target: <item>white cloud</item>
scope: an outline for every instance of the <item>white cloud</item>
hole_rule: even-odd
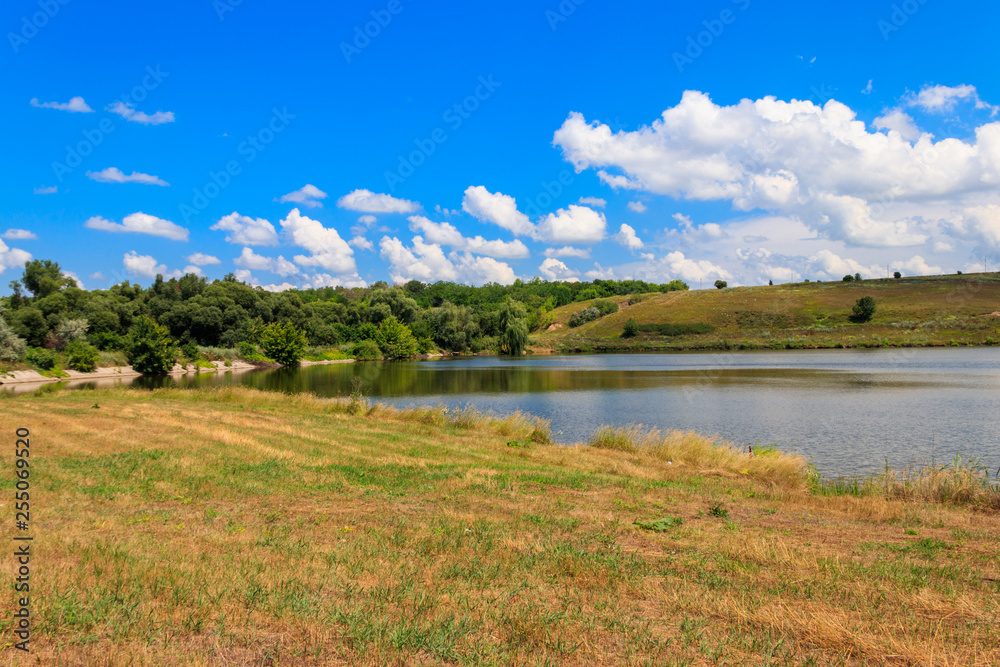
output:
[[[33,189],[33,194],[38,195],[43,195],[54,194],[58,192],[58,186],[48,186],[46,187],[37,187]]]
[[[539,268],[540,276],[549,281],[570,281],[574,282],[578,281],[579,272],[571,269],[563,262],[557,259],[549,258],[543,261]]]
[[[111,167],[98,172],[94,172],[90,171],[86,172],[87,177],[95,181],[105,183],[137,183],[162,186],[168,186],[170,184],[156,176],[146,174],[134,171],[129,175],[127,175],[117,168]]]
[[[543,255],[548,258],[574,257],[586,259],[590,257],[590,249],[576,248],[569,246],[565,246],[560,248],[548,248],[543,251]]]
[[[517,209],[516,201],[513,197],[499,193],[490,193],[484,186],[471,186],[465,190],[462,206],[463,210],[481,221],[493,223],[518,235],[532,236],[535,230],[528,217]]]
[[[17,248],[10,248],[2,241],[0,241],[0,274],[9,268],[23,268],[24,264],[32,259],[31,253]]]
[[[196,252],[186,258],[189,263],[196,266],[217,265],[222,263],[217,257],[198,252]]]
[[[575,205],[571,205],[566,209],[561,209],[554,213],[548,214],[539,224],[537,230],[537,237],[551,243],[595,243],[604,239],[606,228],[606,220],[604,215],[587,207]]]
[[[398,238],[385,236],[380,240],[380,254],[390,265],[390,276],[395,283],[402,283],[413,279],[429,282],[440,280],[457,281],[474,284],[483,284],[489,282],[508,284],[517,279],[514,271],[508,264],[489,257],[480,257],[467,253],[452,253],[451,257],[446,257],[440,245],[426,242],[419,235],[413,238],[413,248],[407,248]]]
[[[89,113],[94,111],[89,107],[82,97],[77,96],[70,99],[69,103],[47,102],[40,102],[37,98],[33,98],[30,102],[31,105],[38,108],[46,108],[71,112],[82,113]]]
[[[234,265],[249,270],[266,270],[279,275],[283,277],[297,274],[300,272],[297,266],[282,256],[273,258],[255,254],[253,250],[247,246],[242,249],[241,255],[233,260]]]
[[[905,140],[911,142],[919,139],[922,133],[911,116],[905,112],[897,108],[897,109],[888,110],[881,116],[875,119],[873,123],[876,128],[891,131],[896,131]]]
[[[156,125],[175,122],[175,116],[173,112],[168,112],[158,111],[151,115],[144,112],[135,111],[134,105],[125,104],[124,102],[119,101],[108,107],[108,110],[124,118],[128,121],[148,125]]]
[[[420,209],[419,204],[408,200],[399,199],[387,194],[377,194],[365,189],[358,189],[340,198],[337,205],[341,208],[371,214],[390,214],[395,213],[402,214],[413,213]]]
[[[584,277],[590,280],[595,280],[599,279],[604,280],[613,280],[617,278],[614,268],[604,268],[599,264],[595,262],[595,269],[585,272]]]
[[[613,187],[698,201],[730,200],[737,211],[760,209],[799,219],[823,237],[869,248],[923,244],[928,238],[912,215],[901,214],[898,209],[933,199],[968,197],[992,201],[1000,180],[1000,122],[977,127],[975,142],[946,139],[936,142],[926,133],[912,144],[896,132],[869,131],[850,108],[832,99],[821,107],[809,101],[781,101],[771,97],[718,107],[703,93],[687,91],[678,105],[668,109],[651,125],[632,132],[613,133],[607,125],[587,122],[579,113],[571,113],[553,139],[577,170],[595,169],[602,180]]]
[[[922,256],[916,255],[909,260],[892,264],[890,269],[899,271],[907,275],[939,275],[943,273],[943,268],[939,266],[929,264]]]
[[[126,272],[134,276],[151,279],[158,275],[162,275],[167,279],[176,277],[180,278],[183,274],[178,271],[168,272],[167,267],[162,264],[158,264],[156,260],[151,256],[147,255],[138,255],[136,251],[130,251],[123,256],[123,264]]]
[[[352,248],[340,237],[336,229],[325,227],[319,222],[302,215],[297,208],[291,211],[285,219],[280,222],[284,232],[292,243],[309,251],[310,255],[296,255],[293,260],[301,266],[315,266],[340,275],[351,275],[356,273],[356,266]]]
[[[204,272],[199,266],[193,265],[187,265],[183,270],[183,275],[192,274],[202,277],[204,276]]]
[[[366,215],[359,216],[358,222],[364,225],[369,228],[377,222],[377,217],[373,215]]]
[[[224,217],[209,229],[216,231],[225,231],[230,233],[224,238],[227,242],[240,245],[273,246],[278,245],[278,236],[273,224],[264,219],[254,219],[234,212]]]
[[[309,207],[322,207],[322,203],[320,200],[324,199],[329,195],[311,184],[307,184],[302,188],[285,195],[280,198],[280,203],[287,203],[291,202],[300,204]]]
[[[995,252],[1000,251],[1000,206],[994,205],[985,205],[965,209],[960,216],[946,222],[945,231],[956,238],[971,241],[976,244],[979,251],[985,250]]]
[[[645,204],[639,201],[632,201],[627,204],[627,207],[632,211],[641,214],[647,212],[648,208]]]
[[[0,237],[1,238],[9,240],[35,240],[38,238],[36,234],[28,230],[13,228],[4,232]]]
[[[355,235],[347,244],[356,248],[371,251],[375,250],[371,241],[366,238],[362,235]]]
[[[594,197],[581,197],[578,202],[579,204],[591,206],[597,208],[603,208],[607,205],[607,201],[605,199]]]
[[[861,92],[862,94],[869,95],[873,92],[873,80],[870,79],[867,84],[867,85]]]
[[[125,217],[121,224],[115,223],[98,216],[93,217],[87,220],[84,225],[86,228],[117,233],[137,233],[146,234],[178,241],[188,241],[189,231],[170,221],[158,218],[141,212],[137,212]]]
[[[461,275],[466,282],[479,285],[487,283],[510,284],[516,280],[516,275],[513,269],[507,264],[492,258],[475,256],[469,253],[464,253],[458,258],[457,265]]]
[[[976,87],[968,84],[951,87],[942,85],[928,85],[923,87],[919,93],[909,95],[906,101],[908,106],[916,106],[929,113],[947,113],[953,111],[959,100],[968,100],[974,102],[977,109],[989,109],[992,115],[996,115],[1000,108],[989,104],[980,99]]]
[[[408,218],[411,230],[422,234],[425,239],[432,243],[449,246],[458,251],[466,251],[495,258],[512,259],[525,258],[529,256],[528,248],[519,240],[508,242],[497,240],[489,241],[478,235],[472,238],[464,237],[457,228],[449,223],[436,223],[423,216],[412,216]]]
[[[644,244],[636,235],[634,228],[627,224],[622,224],[618,233],[612,238],[618,243],[633,251],[643,248]]]
[[[85,285],[75,272],[64,270],[62,270],[62,274],[67,277],[74,281],[77,288],[84,290],[86,289]]]
[[[93,273],[88,276],[89,279],[94,280],[102,281],[106,280],[106,276],[102,272],[98,271]]]

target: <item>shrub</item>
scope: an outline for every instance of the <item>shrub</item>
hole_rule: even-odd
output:
[[[122,349],[125,343],[125,339],[121,336],[115,333],[103,332],[89,334],[87,338],[89,342],[101,351],[105,351],[118,350]]]
[[[181,352],[186,359],[193,362],[198,360],[200,357],[200,353],[197,345],[194,341],[189,341],[181,347]]]
[[[52,351],[42,348],[31,348],[27,353],[25,357],[25,361],[30,364],[43,371],[47,371],[53,369],[56,364],[56,355]]]
[[[858,300],[853,308],[852,321],[860,323],[870,321],[876,310],[876,303],[874,299],[868,295]]]
[[[594,307],[589,307],[578,312],[571,316],[568,323],[570,327],[577,327],[588,322],[598,319],[600,316],[600,311]]]
[[[719,280],[715,281],[714,286],[718,289],[723,289],[727,287],[728,285],[727,281],[722,280]]]
[[[2,311],[0,311],[0,361],[16,361],[22,358],[25,354],[27,350],[27,344],[23,339],[17,336],[14,332],[7,324],[2,315]]]
[[[594,302],[593,307],[599,311],[601,317],[618,312],[619,308],[616,302],[605,300],[599,300]]]
[[[654,333],[664,336],[678,336],[692,334],[710,333],[715,330],[714,326],[702,323],[682,324],[665,323],[663,324],[643,324],[638,326],[638,331]]]
[[[630,318],[625,324],[623,329],[622,336],[624,338],[630,338],[635,337],[638,333],[638,326],[634,319]]]
[[[634,295],[629,298],[628,305],[634,305],[640,303],[644,300],[644,297],[640,295]]]
[[[382,354],[381,350],[376,342],[372,340],[363,340],[354,346],[351,355],[358,360],[373,360],[382,358]]]
[[[166,327],[158,324],[148,316],[142,316],[136,319],[129,333],[125,348],[126,358],[134,370],[145,375],[162,375],[167,373],[172,369],[175,362],[176,350]]]
[[[843,277],[842,281],[845,282],[853,282],[854,280],[854,276],[849,274]]]
[[[60,349],[75,341],[83,340],[89,327],[87,319],[77,319],[71,320],[67,319],[59,322],[53,331],[58,338],[58,346]]]
[[[265,356],[284,366],[298,366],[305,350],[306,342],[305,333],[290,322],[280,323],[271,323],[266,326],[261,335],[261,348]]]
[[[895,271],[897,272],[894,272],[893,276],[895,279],[899,279],[903,276],[902,275],[899,271]]]
[[[856,273],[854,276],[854,281],[857,282],[861,282],[862,280],[860,273]]]
[[[406,359],[412,357],[418,351],[418,342],[409,327],[391,314],[380,322],[375,340],[378,346],[387,357],[394,359]]]
[[[67,345],[65,352],[67,356],[67,363],[70,368],[77,371],[87,373],[93,372],[96,368],[100,353],[97,348],[80,340],[76,340]]]

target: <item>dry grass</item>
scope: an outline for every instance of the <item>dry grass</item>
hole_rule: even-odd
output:
[[[36,551],[32,572],[33,654],[26,659],[8,646],[0,651],[0,664],[134,665],[539,664],[994,665],[1000,663],[1000,515],[945,504],[871,496],[816,496],[801,489],[787,471],[801,463],[786,457],[748,457],[694,435],[627,430],[629,445],[613,449],[542,444],[531,439],[543,427],[527,418],[506,420],[469,411],[367,409],[355,416],[341,403],[228,387],[212,391],[83,391],[0,398],[0,434],[25,425],[32,430],[32,520]],[[664,532],[644,531],[633,524],[674,516]],[[0,474],[0,503],[9,503],[13,477]],[[12,470],[12,446],[0,447],[0,468]],[[5,614],[0,629],[8,642],[10,622]],[[611,431],[605,443],[626,441]]]

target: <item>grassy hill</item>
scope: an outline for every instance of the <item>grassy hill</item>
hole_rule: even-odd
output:
[[[574,303],[554,310],[544,329],[532,336],[533,349],[564,351],[682,349],[763,349],[910,346],[979,345],[1000,341],[1000,273],[869,280],[855,283],[831,282],[646,294],[639,303],[629,296],[608,298],[619,305],[619,311],[574,328],[567,323],[573,314],[592,305],[593,301]],[[854,304],[863,296],[874,297],[878,309],[870,322],[858,325],[850,320]],[[632,318],[643,330],[634,339],[621,338],[625,322]]]

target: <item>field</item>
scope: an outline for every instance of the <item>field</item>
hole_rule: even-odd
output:
[[[858,283],[831,282],[646,294],[640,302],[629,305],[630,297],[613,297],[620,311],[574,328],[567,326],[570,316],[593,302],[575,303],[553,310],[544,330],[532,336],[533,347],[561,351],[683,349],[781,349],[860,347],[976,345],[1000,343],[1000,273],[871,280]],[[631,318],[639,325],[682,325],[670,336],[646,331],[631,339],[620,338],[626,321]],[[874,297],[878,306],[872,321],[858,325],[850,320],[854,303],[863,296]],[[707,332],[685,333],[693,325],[700,325]]]
[[[546,426],[526,417],[488,418],[475,412],[409,411],[232,388],[206,391],[55,391],[0,400],[0,431],[10,440],[0,451],[4,535],[11,535],[15,428],[31,428],[33,635],[29,657],[11,647],[11,615],[0,618],[2,664],[132,665],[525,664],[996,665],[1000,661],[1000,513],[992,506],[810,493],[806,461],[770,451],[751,456],[693,434],[602,430],[587,447],[547,445]]]

